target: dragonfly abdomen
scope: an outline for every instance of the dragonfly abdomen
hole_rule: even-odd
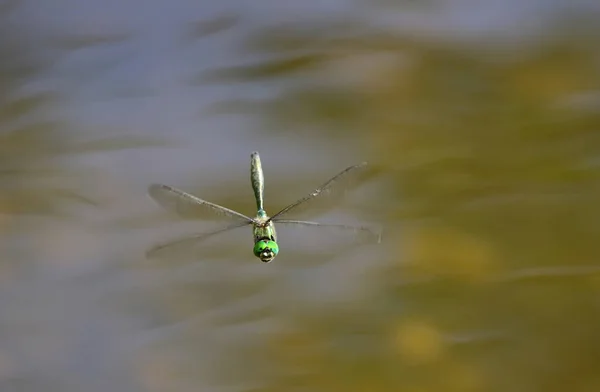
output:
[[[254,151],[251,155],[251,182],[258,210],[263,210],[264,206],[264,177],[261,163],[259,153]]]

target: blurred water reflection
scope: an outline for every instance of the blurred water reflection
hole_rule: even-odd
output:
[[[56,0],[41,5],[16,0],[0,6],[0,201],[3,257],[0,263],[0,390],[5,391],[226,391],[467,391],[598,390],[598,364],[599,207],[600,94],[598,6],[593,2],[482,2],[478,8],[469,2],[268,2],[250,5],[230,0],[217,5],[204,2],[83,2]],[[250,215],[254,206],[248,176],[248,157],[252,150],[260,150],[265,171],[267,206],[276,211],[342,167],[365,160],[375,166],[376,180],[349,194],[336,210],[312,212],[322,221],[379,222],[386,226],[383,244],[328,252],[328,238],[309,239],[289,232],[286,252],[266,266],[252,257],[249,233],[234,235],[198,260],[145,260],[144,251],[158,240],[209,228],[211,222],[184,222],[168,216],[144,196],[149,182],[169,183]],[[303,242],[311,242],[311,256],[307,258]]]

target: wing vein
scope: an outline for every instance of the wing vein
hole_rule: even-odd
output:
[[[382,234],[381,232],[376,232],[370,228],[363,226],[356,226],[340,224],[333,224],[323,223],[308,221],[294,220],[282,219],[273,220],[274,223],[281,224],[294,224],[308,226],[326,227],[352,231],[358,233],[366,234],[378,243],[380,243]]]
[[[189,235],[179,239],[173,240],[163,243],[157,245],[148,250],[146,254],[147,258],[152,258],[159,255],[157,254],[162,251],[178,247],[183,249],[184,251],[209,238],[218,234],[249,225],[251,223],[238,223],[214,231],[202,233],[194,235]]]
[[[190,218],[196,216],[203,216],[204,212],[208,211],[215,214],[234,218],[249,223],[253,222],[252,218],[238,212],[211,202],[202,199],[176,188],[160,184],[152,184],[148,189],[148,193],[152,199],[164,208],[175,213],[184,218]]]
[[[285,207],[270,218],[272,220],[289,212],[312,199],[316,198],[319,196],[330,194],[335,187],[339,180],[345,177],[351,177],[351,173],[361,172],[358,170],[366,167],[368,163],[364,162],[363,163],[351,166],[345,169],[326,181],[326,182],[306,196],[296,201]]]

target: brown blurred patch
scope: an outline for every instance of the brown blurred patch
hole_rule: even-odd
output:
[[[136,362],[137,374],[142,385],[150,391],[161,391],[170,390],[173,386],[174,381],[177,377],[177,360],[167,353],[163,352],[153,352],[152,355],[142,357]]]
[[[315,331],[286,330],[268,340],[267,345],[271,357],[278,363],[285,366],[299,366],[314,367],[318,368],[321,365],[325,365],[325,358],[327,353],[326,344],[322,337],[315,333]]]
[[[0,351],[0,381],[8,379],[14,376],[15,370],[15,365],[12,359],[8,355],[7,353]]]

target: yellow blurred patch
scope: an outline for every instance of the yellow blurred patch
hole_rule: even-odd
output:
[[[585,87],[590,75],[585,72],[581,72],[583,67],[575,61],[566,61],[559,59],[554,58],[535,62],[529,63],[513,71],[509,78],[510,82],[507,84],[518,96],[522,96],[538,102],[543,101],[555,101],[558,97],[562,97],[577,91]]]
[[[443,378],[446,380],[445,387],[450,391],[454,391],[469,392],[483,390],[484,382],[482,374],[473,366],[454,362],[450,362],[444,372],[447,375]]]
[[[434,326],[422,321],[414,320],[402,323],[396,331],[395,344],[400,353],[406,361],[412,364],[419,364],[432,362],[437,360],[442,356],[444,349],[443,339],[441,334]]]
[[[592,275],[586,279],[588,284],[592,289],[596,290],[600,289],[600,274],[594,274]]]
[[[584,392],[595,392],[600,390],[600,379],[596,378],[592,379],[582,381],[582,385],[578,388],[579,391]]]
[[[428,227],[414,232],[408,236],[406,243],[408,247],[407,253],[409,265],[418,273],[457,276],[473,282],[485,280],[494,271],[496,264],[494,253],[490,245],[482,240],[460,231],[448,228]]]

